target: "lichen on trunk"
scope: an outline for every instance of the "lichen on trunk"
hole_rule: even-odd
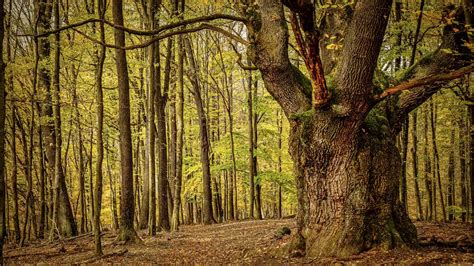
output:
[[[291,121],[290,153],[295,163],[295,174],[297,181],[299,208],[297,217],[298,231],[288,251],[294,255],[304,255],[317,257],[330,255],[340,257],[352,255],[373,248],[391,249],[397,247],[412,247],[417,245],[416,230],[397,198],[399,177],[401,170],[401,161],[399,153],[395,145],[394,136],[390,134],[383,123],[377,120],[384,121],[382,114],[371,112],[363,122],[347,119],[333,120],[328,112],[316,112],[312,117],[303,121]],[[381,123],[377,127],[374,123]]]

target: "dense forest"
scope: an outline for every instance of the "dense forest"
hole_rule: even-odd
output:
[[[474,197],[474,91],[471,86],[474,11],[472,0],[215,0],[0,0],[0,125],[0,240],[6,263],[33,253],[29,248],[62,243],[62,253],[69,254],[66,241],[88,241],[87,258],[121,257],[125,251],[111,251],[108,246],[150,246],[149,241],[171,240],[181,232],[197,235],[229,225],[228,234],[237,234],[222,243],[246,241],[244,232],[260,226],[284,242],[268,244],[272,258],[347,258],[368,250],[416,249],[431,245],[473,251]],[[457,239],[424,238],[419,231],[434,227],[460,235]],[[83,257],[70,262],[85,262]],[[238,259],[229,262],[253,262]]]

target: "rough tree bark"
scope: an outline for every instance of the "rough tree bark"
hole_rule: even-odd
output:
[[[241,0],[241,10],[248,19],[247,26],[250,39],[250,54],[253,62],[259,69],[268,91],[281,106],[290,122],[289,150],[293,160],[298,192],[297,232],[289,248],[295,254],[305,254],[311,256],[346,256],[377,247],[389,248],[417,245],[416,230],[397,198],[399,177],[401,172],[401,159],[395,144],[395,137],[408,113],[441,88],[440,84],[417,87],[403,83],[394,87],[396,92],[410,88],[412,93],[401,94],[393,106],[381,96],[372,82],[391,7],[392,0],[363,0],[355,2],[351,21],[345,32],[344,43],[332,96],[316,81],[310,81],[290,64],[288,57],[288,34],[282,3],[276,0],[258,0],[255,6],[252,1]],[[460,67],[466,64],[465,60],[437,52],[430,60],[410,70],[407,79]],[[300,10],[314,9],[313,1],[282,1],[295,12],[303,28],[307,26],[301,18],[314,13]],[[444,30],[442,47],[451,46],[453,50],[460,51],[459,37],[465,35],[464,30],[455,30],[447,26]],[[323,104],[314,104],[314,95],[328,95],[332,98]],[[310,75],[313,79],[318,77],[318,71]],[[316,48],[302,47],[309,51]],[[311,33],[306,38],[315,38]],[[383,110],[391,110],[390,114]]]

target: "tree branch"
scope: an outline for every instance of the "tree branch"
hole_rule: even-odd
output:
[[[474,71],[474,64],[470,65],[451,72],[444,73],[438,74],[434,74],[426,77],[415,79],[405,82],[393,87],[386,90],[382,93],[378,95],[374,96],[375,101],[380,101],[391,95],[399,93],[403,91],[412,89],[414,88],[432,84],[437,82],[446,81],[452,80],[463,76]]]
[[[244,18],[236,16],[224,14],[214,14],[205,16],[184,20],[178,22],[172,23],[159,27],[154,30],[140,30],[124,27],[126,26],[115,25],[113,22],[96,18],[93,18],[71,24],[61,27],[57,29],[46,31],[36,35],[34,34],[30,34],[16,35],[22,37],[35,37],[39,38],[44,37],[63,31],[76,28],[87,24],[92,23],[102,22],[111,27],[122,30],[130,34],[145,36],[156,35],[164,31],[169,30],[190,24],[202,22],[207,22],[215,20],[222,19],[244,22],[246,21]]]
[[[258,68],[254,66],[243,65],[245,64],[242,61],[242,55],[238,52],[236,47],[231,43],[230,43],[234,51],[238,57],[237,63],[242,69],[246,70],[250,70],[250,71],[254,70],[258,70]]]
[[[105,43],[93,38],[79,30],[74,28],[72,29],[87,39],[93,42],[106,47],[115,49],[130,50],[136,49],[143,48],[147,47],[155,42],[177,35],[191,33],[203,30],[212,30],[220,33],[232,39],[245,45],[248,45],[248,42],[242,38],[224,30],[216,26],[204,23],[196,27],[192,28],[187,28],[159,35],[144,42],[139,44],[127,46],[123,47],[111,44]]]
[[[322,64],[319,47],[320,39],[319,29],[315,25],[314,11],[315,11],[314,7],[309,1],[304,1],[297,7],[293,7],[292,10],[299,10],[297,15],[296,12],[291,12],[290,20],[295,38],[301,54],[302,54],[307,69],[310,75],[312,88],[312,101],[313,107],[317,108],[325,105],[329,102],[331,97],[327,87]],[[304,39],[302,33],[304,33]]]

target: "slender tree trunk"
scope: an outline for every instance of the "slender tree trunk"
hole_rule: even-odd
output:
[[[459,153],[460,175],[460,182],[461,204],[462,209],[461,218],[462,222],[466,222],[467,218],[467,211],[468,207],[467,200],[467,184],[466,157],[466,149],[465,140],[466,136],[469,137],[467,131],[466,124],[462,117],[458,122],[459,128],[459,148],[458,146]],[[461,113],[465,117],[465,111]]]
[[[60,32],[55,34],[55,44],[56,42],[54,61],[55,66],[54,70],[53,81],[54,88],[53,92],[54,114],[55,148],[55,180],[54,187],[53,210],[53,220],[56,224],[61,235],[68,236],[72,236],[77,235],[77,229],[70,202],[66,185],[65,174],[63,169],[61,156],[62,142],[60,101]],[[60,28],[59,0],[56,0],[54,6],[54,24],[56,29]],[[54,235],[54,231],[53,229],[51,236],[52,238]]]
[[[112,227],[115,230],[119,229],[119,221],[116,206],[117,206],[116,197],[115,187],[114,183],[115,183],[112,173],[112,167],[109,158],[110,149],[108,141],[109,141],[109,137],[107,135],[106,144],[106,148],[107,154],[106,152],[107,169],[109,180],[111,205]]]
[[[119,96],[119,123],[120,141],[121,183],[121,212],[120,231],[118,239],[126,242],[136,240],[138,237],[134,228],[134,210],[135,208],[133,190],[133,169],[132,146],[130,118],[130,94],[127,59],[125,50],[115,49],[116,57],[116,64],[118,80]],[[123,26],[123,11],[122,0],[112,0],[113,21],[117,26]],[[122,29],[114,28],[115,44],[119,46],[125,46],[125,35]]]
[[[181,192],[183,168],[183,153],[184,131],[184,69],[183,71],[184,63],[184,55],[183,36],[179,35],[178,38],[178,80],[176,98],[176,169],[176,175],[174,196],[173,213],[171,224],[171,230],[174,231],[178,230],[179,220],[179,207],[182,205],[181,200]],[[175,5],[179,11],[180,15],[178,19],[182,20],[185,6],[185,0],[175,0]]]
[[[78,143],[78,151],[79,163],[78,168],[79,174],[78,172],[79,178],[79,194],[80,216],[81,216],[80,221],[80,233],[82,234],[86,232],[87,226],[87,213],[86,208],[87,208],[85,200],[85,179],[84,162],[83,139],[81,123],[82,123],[79,111],[77,90],[76,86],[73,86],[73,90],[72,92],[73,96],[74,114],[75,121],[77,129]]]
[[[435,164],[437,176],[437,180],[441,206],[443,215],[443,222],[446,222],[446,214],[444,200],[443,191],[441,183],[440,171],[439,160],[439,155],[437,147],[436,136],[436,126],[435,128],[436,120],[436,109],[434,109],[433,100],[431,103],[432,107],[431,120],[432,121],[431,126],[432,139],[433,149],[435,160]]]
[[[149,231],[149,235],[156,235],[156,208],[155,183],[156,179],[155,144],[155,96],[157,88],[156,82],[159,77],[155,77],[157,71],[155,69],[155,64],[159,64],[159,54],[157,59],[156,56],[156,49],[157,44],[151,44],[148,49],[148,94],[147,103],[148,107],[147,122],[147,137],[146,166],[148,166],[148,176],[145,177],[144,185],[142,217],[142,225],[144,225],[146,217]],[[155,18],[157,11],[157,2],[153,0],[148,3],[148,14],[149,18],[147,23],[150,30],[154,29],[156,25]]]
[[[101,242],[100,229],[100,218],[102,202],[103,172],[103,159],[104,155],[103,140],[103,134],[104,102],[102,83],[103,68],[106,54],[106,49],[104,46],[100,46],[100,50],[98,59],[96,72],[97,114],[97,141],[96,148],[97,152],[96,165],[96,178],[94,208],[95,209],[94,220],[94,227],[95,253],[98,257],[103,254]],[[106,6],[105,0],[98,0],[98,16],[101,20],[105,18]],[[105,33],[104,22],[99,22],[100,34],[100,40],[105,43]]]
[[[17,163],[16,140],[16,107],[12,105],[12,163],[12,183],[11,187],[12,189],[13,211],[13,219],[15,234],[15,240],[18,244],[21,238],[21,235],[19,219],[18,193],[17,178]]]
[[[400,183],[400,199],[402,206],[406,209],[404,210],[408,210],[407,195],[407,182],[406,175],[407,161],[408,147],[409,125],[409,121],[408,116],[407,118],[403,123],[401,135],[401,142],[402,156],[401,154],[402,160],[402,171]]]
[[[468,106],[469,114],[469,124],[470,136],[469,140],[470,166],[469,171],[470,179],[470,183],[471,205],[471,222],[474,228],[474,105],[470,105]],[[474,91],[473,93],[471,89],[471,98],[474,97]]]
[[[168,160],[167,149],[166,108],[168,93],[170,82],[170,74],[172,55],[172,40],[168,38],[166,54],[166,60],[164,72],[163,92],[161,89],[160,82],[157,80],[156,95],[157,131],[157,143],[159,155],[158,197],[159,206],[158,210],[159,214],[158,221],[158,230],[170,231],[169,203],[168,193],[169,189],[168,176]],[[156,78],[159,79],[160,75],[159,66],[156,70]],[[157,45],[156,52],[156,57],[159,61],[159,48]]]
[[[455,219],[453,207],[456,205],[455,202],[455,162],[454,158],[455,144],[455,131],[454,126],[451,130],[450,146],[450,150],[448,162],[448,180],[447,197],[448,215],[448,219],[449,221],[453,221]]]
[[[428,139],[428,135],[429,129],[428,131],[429,118],[428,120],[430,110],[427,109],[424,113],[424,130],[423,128],[424,136],[424,176],[426,192],[427,192],[428,202],[425,213],[426,213],[426,219],[428,220],[432,220],[433,218],[433,205],[431,173],[431,162],[428,150],[429,144]]]
[[[191,72],[191,76],[190,80],[192,84],[192,92],[198,113],[201,145],[201,162],[203,174],[203,223],[208,224],[215,223],[212,208],[212,202],[211,179],[209,153],[209,141],[207,131],[207,121],[204,110],[203,102],[201,96],[201,90],[197,76],[198,72],[191,45],[189,40],[185,38],[184,43]]]
[[[20,130],[23,156],[24,160],[23,167],[26,181],[27,185],[27,189],[25,197],[25,216],[22,230],[22,234],[19,246],[23,246],[26,240],[28,233],[30,218],[30,201],[32,194],[30,191],[31,177],[30,159],[26,134],[24,127],[18,116],[16,122]]]
[[[93,174],[94,176],[93,167],[93,151],[94,145],[93,147],[94,126],[92,118],[91,121],[89,139],[88,161],[89,180],[88,178],[89,201],[88,203],[89,207],[90,222],[91,230],[93,230],[93,222],[95,214],[94,202],[95,196],[94,198],[93,179]],[[86,230],[88,230],[87,227]],[[86,204],[87,206],[87,201]]]
[[[256,184],[255,185],[255,196],[256,218],[258,219],[262,219],[262,215],[261,192],[261,180],[257,180]],[[253,148],[254,152],[257,148],[258,142],[258,119],[259,119],[258,115],[255,111],[254,113],[253,124]],[[253,101],[256,102],[258,94],[258,80],[255,80],[253,88]],[[254,169],[253,171],[255,176],[259,175],[258,174],[258,162],[257,157],[254,153],[254,159],[253,157],[254,162],[253,165]]]
[[[417,115],[416,110],[413,115],[413,122],[412,135],[413,145],[412,149],[413,171],[415,186],[415,193],[417,205],[417,217],[423,221],[423,208],[421,203],[421,199],[418,180],[418,169],[417,146]],[[417,26],[415,32],[409,65],[410,67],[414,65],[416,57],[417,46],[422,23],[425,0],[420,0],[420,6],[419,10],[420,10],[417,21]]]
[[[283,127],[282,123],[283,121],[283,117],[282,113],[279,109],[277,112],[277,118],[278,138],[278,147],[279,151],[278,156],[278,172],[281,176],[282,172],[282,135]],[[281,183],[278,183],[278,199],[277,216],[278,218],[282,218],[282,187]]]
[[[249,215],[251,219],[255,218],[254,212],[255,200],[255,178],[256,174],[255,169],[254,138],[254,116],[253,111],[254,107],[254,102],[252,92],[253,91],[252,86],[253,85],[252,80],[252,74],[251,71],[248,75],[248,79],[247,83],[248,87],[247,95],[248,113],[248,123],[249,155],[249,191],[250,189],[249,196]],[[247,59],[247,63],[251,62]]]
[[[415,192],[417,211],[417,219],[419,220],[423,220],[423,211],[421,202],[421,198],[419,186],[418,165],[417,148],[418,144],[417,131],[417,114],[416,110],[413,114],[413,118],[412,119],[413,123],[411,133],[412,131],[412,151],[411,149],[413,164],[413,175],[415,187]]]
[[[5,137],[6,133],[5,128],[6,106],[5,78],[5,69],[6,65],[3,60],[2,56],[0,59],[0,224],[0,264],[4,264],[3,255],[3,248],[4,238],[6,234],[5,230],[5,197],[6,193],[5,188]],[[4,50],[3,44],[4,32],[4,23],[5,13],[3,8],[4,4],[4,0],[0,0],[0,51],[3,56]]]

